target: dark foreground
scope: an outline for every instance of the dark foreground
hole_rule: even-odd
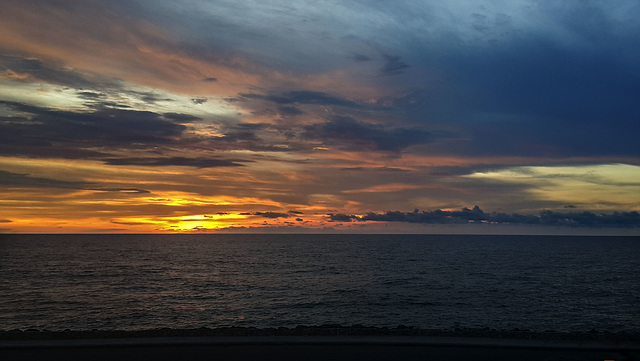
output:
[[[238,360],[394,360],[546,360],[640,360],[640,334],[590,332],[582,333],[532,332],[527,331],[465,330],[446,331],[424,330],[402,327],[390,329],[383,328],[326,326],[270,329],[232,328],[185,330],[168,329],[125,332],[121,331],[53,332],[35,330],[0,332],[0,360],[165,360],[188,359]]]

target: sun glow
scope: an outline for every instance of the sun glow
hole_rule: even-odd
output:
[[[252,205],[281,206],[280,202],[275,202],[270,200],[251,197],[216,196],[207,196],[175,191],[177,192],[155,192],[156,197],[141,197],[137,200],[144,203],[169,206],[205,206],[214,205],[219,206],[240,205]]]
[[[245,218],[249,217],[245,214],[235,213],[218,213],[214,214],[191,215],[181,216],[153,217],[124,217],[111,221],[117,224],[123,224],[131,226],[141,226],[144,228],[150,228],[154,231],[173,232],[188,232],[214,230],[227,227],[240,225]]]

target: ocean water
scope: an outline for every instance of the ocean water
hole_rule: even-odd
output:
[[[73,330],[135,330],[165,327],[181,329],[205,327],[240,326],[268,327],[333,324],[395,327],[401,325],[433,329],[478,328],[572,331],[640,331],[640,239],[635,237],[478,236],[426,235],[0,235],[0,330],[24,329]]]

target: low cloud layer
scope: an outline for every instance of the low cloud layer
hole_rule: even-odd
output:
[[[544,211],[537,215],[532,215],[497,213],[486,213],[477,206],[472,209],[464,208],[459,211],[445,211],[441,210],[427,211],[416,210],[412,212],[390,211],[383,213],[371,213],[361,216],[345,214],[329,214],[329,219],[334,222],[398,222],[432,224],[464,224],[477,222],[482,223],[520,225],[536,225],[582,227],[640,227],[640,212],[615,212],[610,214],[586,212],[565,213],[549,211]]]

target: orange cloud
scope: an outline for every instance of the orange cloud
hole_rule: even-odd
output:
[[[34,3],[19,1],[3,1],[0,5],[0,48],[10,51],[58,62],[75,71],[90,72],[120,79],[140,85],[188,95],[231,96],[250,88],[309,88],[333,92],[345,96],[355,96],[361,99],[374,99],[384,95],[383,87],[373,86],[354,79],[345,70],[332,70],[319,74],[284,73],[253,63],[241,54],[196,54],[184,49],[179,40],[168,33],[158,25],[133,17],[109,2],[87,0],[71,2],[59,7],[55,1]],[[7,73],[6,77],[23,79],[26,75]]]
[[[152,87],[160,88],[184,94],[227,94],[239,91],[247,86],[259,85],[259,76],[243,69],[253,66],[239,56],[209,61],[192,57],[178,50],[178,42],[157,26],[139,19],[135,19],[106,2],[96,1],[79,1],[63,7],[56,6],[55,2],[42,2],[37,5],[20,1],[5,1],[0,7],[0,47],[7,51],[19,52],[60,62],[71,68],[98,73]],[[217,78],[216,82],[202,81],[213,77]]]

